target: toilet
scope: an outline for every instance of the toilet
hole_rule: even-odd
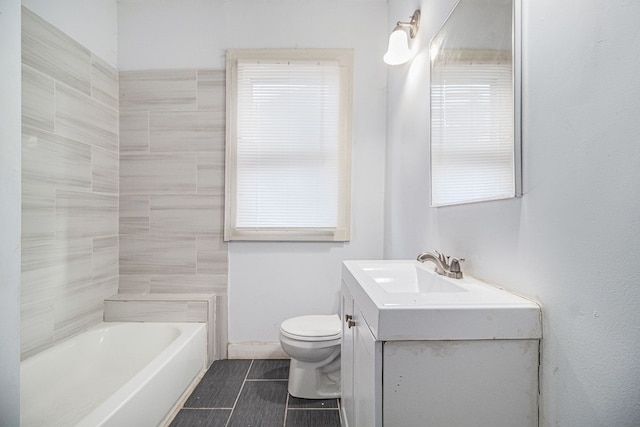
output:
[[[342,335],[340,317],[336,314],[331,315],[310,315],[291,318],[282,322],[280,329],[280,342],[283,349],[291,358],[288,388],[289,393],[295,397],[310,399],[323,399],[340,397],[340,350]]]

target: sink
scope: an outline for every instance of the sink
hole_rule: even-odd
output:
[[[448,278],[434,273],[432,264],[425,264],[412,260],[363,260],[359,261],[345,261],[343,265],[343,282],[357,301],[371,331],[378,340],[454,340],[542,338],[540,308],[537,303],[502,289],[467,276],[461,279]]]
[[[365,273],[370,276],[376,284],[386,292],[391,293],[416,294],[442,293],[459,292],[467,292],[468,289],[454,282],[441,280],[439,277],[428,270],[426,265],[412,262],[400,262],[388,263],[374,262],[368,263],[364,262],[359,265]]]

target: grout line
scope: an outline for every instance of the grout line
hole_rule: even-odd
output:
[[[185,407],[181,409],[188,410],[201,410],[205,411],[218,410],[229,410],[233,408],[214,407],[216,408],[202,407]]]
[[[145,135],[146,133],[146,150],[147,151],[143,150],[145,154],[151,154],[151,151],[150,147],[151,143],[151,139],[150,135],[151,131],[150,115],[151,111],[149,110],[145,110],[147,123]]]
[[[198,91],[199,83],[199,68],[196,68],[195,71],[195,110],[196,112],[201,111],[199,103],[199,89]]]
[[[234,402],[234,404],[232,408],[226,423],[224,427],[229,426],[229,424],[232,418],[236,406],[240,396],[244,388],[245,383],[246,383],[249,372],[250,372],[254,362],[254,359],[252,359],[250,364],[245,375],[242,385]]]
[[[93,52],[89,52],[89,69],[90,67],[89,76],[89,94],[90,98],[94,99],[94,61],[93,56],[94,56]]]
[[[208,410],[231,410],[234,408],[232,407],[206,407],[202,406],[204,407],[184,407],[181,409],[189,409]]]
[[[315,410],[322,411],[335,411],[340,409],[338,408],[324,408],[320,407],[312,408],[314,407],[306,408],[302,408],[288,407],[288,410],[295,411],[317,411]]]
[[[289,403],[290,395],[287,390],[287,399],[286,399],[284,415],[284,420],[283,427],[286,427],[288,411],[289,409]]]

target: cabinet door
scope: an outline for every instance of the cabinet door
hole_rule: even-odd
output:
[[[343,423],[344,427],[351,427],[355,426],[354,411],[354,393],[353,386],[354,376],[353,339],[353,334],[354,328],[349,326],[349,321],[353,319],[354,307],[353,298],[343,282],[342,287],[341,316],[342,322],[341,370],[341,407]]]
[[[353,335],[353,391],[355,424],[349,426],[362,427],[382,427],[382,343],[375,339],[358,308],[354,305],[355,313],[354,317],[355,325]]]

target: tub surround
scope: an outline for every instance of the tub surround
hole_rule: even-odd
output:
[[[105,320],[207,322],[209,326],[209,362],[227,356],[227,244],[222,240],[224,200],[224,123],[225,117],[224,70],[184,69],[174,70],[120,71],[120,128],[119,293],[105,301]]]
[[[222,239],[224,188],[224,72],[219,70],[184,70],[120,71],[120,121],[121,125],[120,146],[120,293],[208,293],[225,294],[227,286],[227,246]]]
[[[118,76],[115,68],[23,6],[22,11],[22,113],[23,131],[22,154],[22,215],[21,352],[24,359],[103,320],[103,300],[118,290]]]
[[[151,321],[206,321],[210,327],[209,361],[226,356],[227,304],[227,246],[222,240],[224,169],[224,70],[182,70],[119,72],[109,64],[34,13],[23,7],[22,96],[23,100],[22,281],[21,310],[22,359],[31,356],[106,319],[110,320]]]
[[[105,299],[104,318],[105,322],[171,322],[204,323],[207,328],[207,367],[215,360],[226,358],[227,354],[227,334],[226,311],[227,301],[225,295],[205,294],[131,294],[121,293]]]

